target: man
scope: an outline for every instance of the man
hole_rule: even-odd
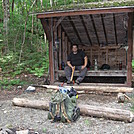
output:
[[[86,68],[87,64],[87,57],[83,51],[79,51],[78,49],[78,45],[74,44],[72,46],[72,52],[68,55],[67,64],[67,65],[64,70],[65,72],[65,73],[67,80],[67,84],[71,84],[72,82],[70,81],[72,72],[72,71],[75,67],[75,70],[79,70],[80,71],[80,75],[79,76],[76,80],[75,82],[79,85],[81,83],[85,76],[87,72],[87,66]]]

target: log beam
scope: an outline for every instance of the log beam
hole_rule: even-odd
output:
[[[133,92],[133,88],[125,87],[114,87],[110,86],[112,87],[108,86],[107,87],[101,86],[82,86],[78,85],[80,86],[64,86],[65,88],[69,88],[70,89],[72,87],[78,91],[82,91],[80,90],[87,91],[91,91],[98,92],[98,91],[102,92],[106,93],[104,92],[109,93],[115,93],[124,92],[122,93],[127,92]],[[42,85],[42,87],[49,89],[53,89],[58,90],[59,88],[59,86],[53,85]]]
[[[130,12],[134,12],[134,8],[133,7],[127,8],[129,7],[113,7],[111,8],[104,8],[94,9],[88,10],[90,9],[86,10],[88,9],[83,10],[85,9],[74,11],[75,10],[65,11],[50,12],[43,13],[39,13],[37,14],[37,18],[45,18],[49,17],[47,18],[54,17],[69,16],[81,15],[94,14],[99,14],[114,13],[120,13],[125,12],[123,13],[127,12],[126,13]]]
[[[98,117],[115,120],[123,121],[128,122],[132,122],[134,117],[133,113],[127,110],[119,109],[110,108],[106,107],[95,106],[89,105],[78,104],[78,106],[80,109],[81,115],[85,115],[89,116]],[[30,100],[23,98],[14,98],[12,102],[13,105],[23,107],[27,107],[39,109],[49,110],[49,101],[34,100]]]

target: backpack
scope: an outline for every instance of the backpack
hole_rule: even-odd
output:
[[[103,64],[100,69],[101,70],[110,70],[110,66],[107,64]]]
[[[55,122],[60,121],[64,123],[67,122],[69,123],[72,122],[76,121],[80,116],[80,108],[77,107],[77,94],[76,92],[72,87],[71,90],[69,90],[63,87],[59,87],[59,90],[53,95],[49,104],[49,108],[48,119],[52,119],[54,123]]]

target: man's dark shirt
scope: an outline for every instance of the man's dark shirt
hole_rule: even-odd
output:
[[[71,65],[74,66],[80,66],[84,65],[84,59],[86,55],[85,56],[85,52],[81,51],[78,51],[77,54],[74,54],[72,51],[68,56],[67,62],[68,61],[70,61]]]

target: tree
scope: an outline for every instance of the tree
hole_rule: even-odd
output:
[[[4,42],[6,45],[5,50],[6,54],[8,49],[9,49],[8,44],[8,29],[9,31],[8,24],[10,15],[9,4],[9,0],[4,0],[2,1],[3,3],[4,16],[3,19],[4,17],[3,23],[4,33],[5,39],[4,37]]]

